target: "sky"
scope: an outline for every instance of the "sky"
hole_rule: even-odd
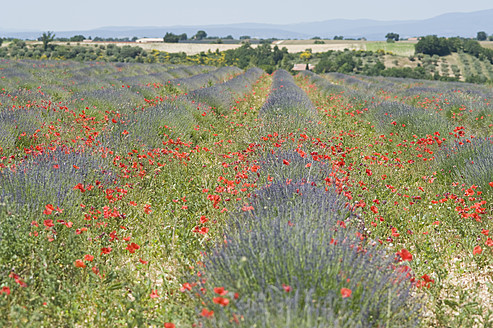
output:
[[[260,0],[235,1],[231,0],[140,0],[85,0],[81,1],[65,0],[4,0],[0,13],[0,30],[21,31],[60,31],[87,30],[107,26],[143,26],[208,25],[251,22],[260,23],[283,24],[320,21],[339,18],[348,19],[402,20],[430,18],[441,14],[453,12],[469,12],[493,8],[492,0],[414,0],[410,1],[396,0],[284,0],[280,1]]]

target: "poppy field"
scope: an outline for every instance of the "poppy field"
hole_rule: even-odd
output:
[[[493,90],[490,86],[461,83],[304,72],[294,76],[282,69],[269,74],[258,68],[249,68],[126,63],[17,60],[0,60],[0,326],[65,327],[428,327],[490,327],[493,322],[493,223]]]

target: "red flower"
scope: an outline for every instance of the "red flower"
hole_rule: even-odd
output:
[[[227,306],[229,304],[230,300],[226,298],[220,297],[215,297],[214,299],[213,297],[213,302],[222,306]]]
[[[286,292],[290,292],[292,290],[291,286],[283,284],[282,285],[282,286],[285,291]]]
[[[493,182],[489,182],[490,187],[492,187],[493,189]]]
[[[146,214],[150,214],[152,212],[151,207],[151,205],[147,204],[144,206],[144,211]]]
[[[370,208],[371,211],[376,214],[378,213],[378,208],[377,207],[372,205]]]
[[[288,165],[290,165],[289,161],[288,161],[284,159],[283,160],[283,164]]]
[[[351,297],[352,291],[351,289],[345,288],[341,288],[341,292],[342,298],[346,298]]]
[[[83,260],[77,259],[74,264],[77,268],[85,268],[86,266],[84,262],[82,261]]]
[[[54,225],[53,220],[49,219],[50,220],[44,220],[44,225],[48,228],[53,227]]]
[[[412,259],[412,255],[408,250],[404,249],[402,249],[401,252],[396,253],[400,256],[403,261],[411,261]]]
[[[54,209],[53,205],[49,204],[48,203],[45,207],[45,211],[44,209],[43,214],[48,215],[50,215],[54,210]]]
[[[84,256],[84,260],[88,261],[92,261],[94,260],[94,256],[87,254]]]
[[[229,292],[223,288],[225,287],[217,287],[213,289],[216,294],[222,295],[220,296],[224,296]]]
[[[490,247],[493,246],[493,241],[492,239],[488,237],[486,242],[485,243],[486,245]]]
[[[139,245],[135,243],[130,243],[132,244],[127,245],[126,249],[131,253],[135,253],[135,250],[141,249]]]
[[[109,254],[112,250],[112,248],[110,247],[103,247],[105,248],[101,248],[101,254]]]
[[[0,291],[0,295],[3,294],[10,295],[10,291],[11,292],[9,287],[7,286],[3,286],[5,287],[2,287]]]
[[[151,290],[150,298],[158,298],[159,296],[158,291],[157,293],[157,289],[155,290]],[[174,328],[174,325],[173,326]]]
[[[207,222],[208,222],[208,220],[205,216],[201,216],[200,219],[200,223],[203,224]]]
[[[473,255],[480,254],[482,253],[482,249],[481,246],[475,246],[473,250]]]
[[[211,310],[210,312],[208,309],[204,308],[203,309],[201,312],[201,314],[202,316],[207,318],[208,317],[212,317],[214,313],[215,312]]]
[[[139,258],[139,260],[142,264],[146,265],[144,264],[148,264],[148,261],[143,260]]]
[[[175,324],[171,323],[164,323],[164,328],[175,328]]]

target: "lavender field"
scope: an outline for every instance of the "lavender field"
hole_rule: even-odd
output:
[[[258,68],[250,68],[95,62],[0,60],[0,326],[25,327],[396,327],[490,327],[493,323],[493,238],[493,206],[493,89],[489,86],[463,83],[303,72],[295,76],[281,69],[269,74]]]

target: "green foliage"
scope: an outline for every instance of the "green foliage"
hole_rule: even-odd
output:
[[[48,31],[49,32],[44,32],[40,38],[37,39],[41,42],[42,40],[44,52],[45,51],[48,49],[49,43],[50,43],[54,40],[55,36],[56,35],[52,32]]]
[[[72,37],[68,40],[71,42],[81,42],[85,40],[86,38],[82,35],[76,35]]]
[[[399,34],[391,32],[389,33],[387,33],[385,37],[387,40],[387,42],[391,42],[391,40],[395,41],[399,41]]]
[[[163,41],[166,43],[178,43],[180,39],[180,37],[179,36],[169,32],[167,32],[163,38]]]
[[[207,33],[205,31],[201,30],[200,30],[194,35],[193,39],[200,40],[201,40],[207,37]]]
[[[487,36],[486,32],[482,31],[478,32],[477,33],[477,37],[475,38],[479,41],[483,41],[487,40]]]
[[[430,35],[421,38],[415,46],[415,53],[421,53],[431,55],[429,56],[436,54],[440,56],[445,56],[451,54],[450,46],[450,42],[446,38],[442,37],[439,38],[435,35]]]

